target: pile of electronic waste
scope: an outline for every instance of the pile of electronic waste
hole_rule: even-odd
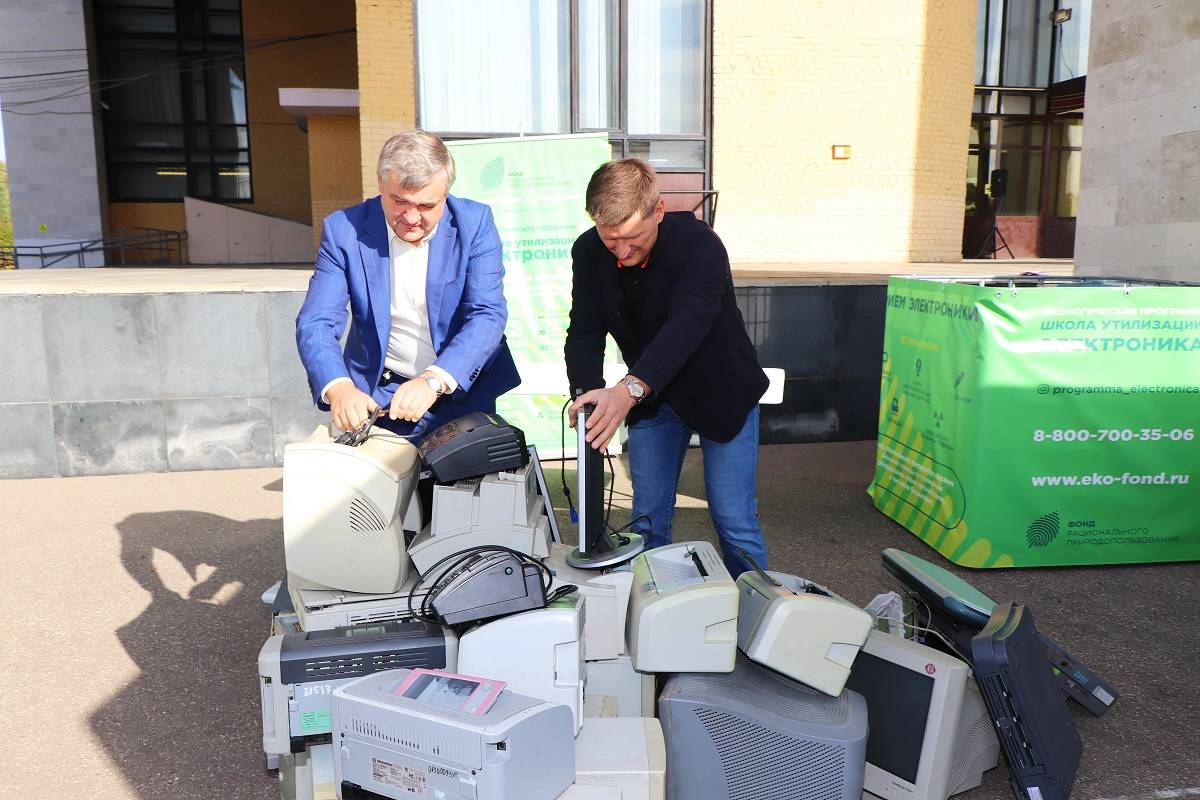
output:
[[[941,799],[977,786],[1003,750],[1017,800],[1066,800],[1082,748],[1062,693],[1100,715],[1116,700],[1116,691],[1035,628],[1027,607],[996,603],[947,571],[897,550],[884,551],[884,563],[914,601],[898,612],[899,595],[881,595],[865,611],[806,578],[758,569],[732,578],[711,543],[685,542],[643,551],[639,535],[610,530],[603,508],[603,461],[579,439],[579,548],[562,544],[535,448],[525,446],[523,434],[494,415],[473,414],[434,431],[419,447],[378,428],[336,441],[322,431],[284,451],[284,528],[286,579],[263,596],[272,606],[272,630],[259,655],[264,752],[279,774],[284,800],[373,798],[451,800],[859,800],[866,791],[885,798]]]

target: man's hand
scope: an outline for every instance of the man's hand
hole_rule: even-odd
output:
[[[391,401],[389,412],[389,417],[394,420],[401,419],[411,422],[418,422],[422,417],[437,400],[439,396],[423,378],[418,377],[410,379],[398,387]]]
[[[326,399],[331,407],[331,420],[336,427],[343,431],[353,431],[360,427],[378,407],[372,398],[360,390],[351,381],[340,381],[330,386],[326,391]]]
[[[577,411],[580,407],[589,403],[595,404],[595,408],[588,417],[586,441],[596,450],[603,451],[636,402],[625,387],[619,385],[609,388],[592,390],[578,397],[572,404],[569,410],[570,425],[575,428]]]

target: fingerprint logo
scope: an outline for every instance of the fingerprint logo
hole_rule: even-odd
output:
[[[483,187],[487,189],[497,189],[502,183],[505,176],[505,165],[503,157],[496,157],[485,164],[480,173],[480,180]]]
[[[1052,543],[1059,533],[1060,525],[1060,514],[1056,511],[1038,518],[1031,523],[1027,530],[1027,541],[1031,548],[1040,548],[1045,547]]]

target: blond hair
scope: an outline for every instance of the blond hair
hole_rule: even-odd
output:
[[[420,189],[432,182],[439,172],[444,172],[447,182],[447,189],[453,184],[455,176],[454,161],[447,147],[439,137],[424,130],[412,129],[397,134],[388,139],[381,149],[377,165],[377,176],[381,182],[386,180],[386,175],[391,172],[399,181],[402,189]]]
[[[658,178],[652,167],[645,161],[634,158],[608,161],[595,171],[588,184],[585,196],[585,209],[595,223],[608,226],[618,225],[641,213],[644,218],[653,213],[660,197],[660,191]]]

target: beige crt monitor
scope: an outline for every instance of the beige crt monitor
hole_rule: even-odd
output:
[[[411,564],[405,545],[404,522],[411,509],[417,525],[417,502],[412,499],[420,471],[420,459],[417,447],[385,430],[375,429],[360,446],[336,444],[326,427],[319,428],[306,440],[284,448],[283,503],[284,548],[290,589],[332,589],[352,592],[382,594],[397,592],[407,579]]]
[[[854,663],[846,688],[862,695],[867,701],[870,727],[866,751],[865,790],[886,800],[941,800],[980,785],[983,772],[997,766],[1000,746],[992,722],[968,664],[959,659],[924,645],[873,629]]]

